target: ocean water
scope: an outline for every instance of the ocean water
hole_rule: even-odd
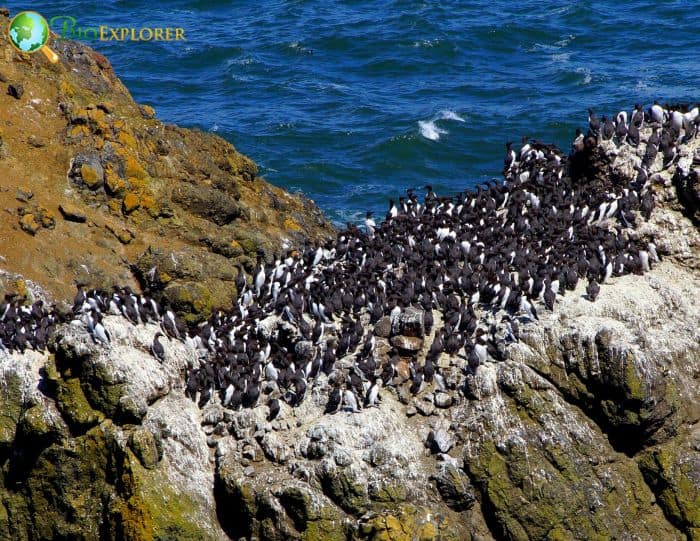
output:
[[[700,10],[678,0],[583,1],[427,0],[291,0],[281,1],[165,0],[145,2],[130,0],[26,2],[4,1],[12,12],[33,8],[48,18],[70,14],[83,26],[183,26],[187,40],[179,43],[125,43],[90,41],[90,45],[107,56],[137,101],[154,105],[159,119],[218,133],[256,161],[269,182],[312,197],[335,223],[360,220],[368,209],[383,217],[388,199],[431,183],[438,193],[452,193],[499,175],[507,139],[518,142],[523,134],[568,149],[576,127],[586,128],[589,105],[600,115],[654,100],[693,101],[700,99]]]

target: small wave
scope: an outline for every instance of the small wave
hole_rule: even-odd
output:
[[[438,127],[433,120],[428,121],[418,121],[420,132],[423,137],[427,139],[435,141],[439,140],[441,135],[447,134],[448,132]]]
[[[460,116],[455,112],[451,110],[442,110],[439,114],[439,119],[448,120],[452,120],[460,122],[465,122],[465,119]]]
[[[334,224],[339,227],[344,227],[348,222],[357,223],[361,222],[364,217],[364,213],[360,211],[354,211],[347,209],[342,209],[335,211],[331,217]]]
[[[564,63],[568,62],[572,54],[568,53],[558,53],[560,54],[555,54],[551,55],[551,61],[555,63]]]
[[[217,132],[219,129],[219,127],[217,123],[214,123],[210,129],[211,132]]]
[[[420,48],[430,48],[438,46],[441,42],[441,40],[436,38],[437,39],[426,39],[413,42],[413,47]]]
[[[577,84],[582,85],[587,85],[591,83],[592,79],[592,74],[590,68],[580,67],[575,69],[576,73],[583,76],[583,79]]]
[[[227,67],[238,65],[245,66],[260,63],[255,58],[249,57],[243,57],[245,58],[231,59],[227,60],[226,63]]]
[[[569,36],[565,38],[554,43],[555,46],[561,47],[565,47],[572,41],[576,39],[576,37],[574,34],[570,34]]]
[[[557,8],[553,9],[550,14],[557,14],[568,13],[572,10],[574,6],[570,5],[566,5],[568,6],[564,6]]]
[[[313,86],[319,90],[324,91],[330,90],[342,93],[346,92],[350,88],[346,85],[337,83],[330,82],[314,81]]]
[[[419,130],[421,135],[425,138],[434,141],[438,141],[442,135],[450,133],[436,124],[440,121],[450,121],[465,122],[464,118],[454,111],[447,109],[445,109],[438,112],[439,113],[428,120],[418,121]]]
[[[541,43],[536,43],[526,49],[525,48],[526,52],[538,52],[536,51],[552,52],[557,50],[561,48],[560,46],[553,45]]]
[[[568,36],[551,44],[535,42],[533,45],[526,49],[526,52],[532,52],[541,51],[553,53],[563,48],[568,46],[576,37],[573,33]]]
[[[288,48],[296,52],[304,54],[312,54],[313,50],[310,48],[304,46],[298,41],[294,41],[287,44]]]
[[[230,78],[232,81],[244,83],[253,80],[252,76],[234,74],[230,74]]]

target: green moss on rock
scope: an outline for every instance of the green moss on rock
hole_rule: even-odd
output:
[[[22,408],[22,391],[21,382],[18,376],[12,372],[7,372],[0,383],[0,453],[5,452],[10,448],[14,439]]]
[[[156,541],[178,540],[187,541],[206,541],[214,539],[211,533],[202,526],[202,522],[210,521],[203,512],[202,504],[187,493],[179,490],[172,486],[168,477],[156,469],[146,470],[135,460],[129,460],[133,485],[132,489],[133,493],[129,510],[130,516],[143,517],[135,522],[142,524],[142,532],[132,539],[152,539]]]
[[[129,446],[143,467],[147,469],[154,469],[157,465],[162,456],[152,432],[146,428],[138,427],[131,432],[129,439]]]
[[[78,431],[83,432],[96,425],[104,419],[104,415],[100,412],[93,409],[84,394],[79,379],[75,377],[71,378],[61,379],[57,382],[57,406],[62,415],[69,425]]]
[[[465,466],[470,478],[481,494],[482,505],[492,518],[496,533],[502,537],[515,540],[546,539],[550,534],[563,539],[607,539],[611,536],[634,535],[656,538],[673,538],[674,530],[652,503],[653,497],[633,462],[621,456],[614,459],[614,467],[609,465],[613,451],[604,449],[605,443],[580,445],[571,440],[540,440],[538,434],[551,430],[539,425],[539,418],[551,423],[551,416],[538,417],[518,414],[516,404],[509,401],[504,405],[522,425],[518,430],[519,437],[497,445],[492,441],[484,442],[475,456],[465,457]]]
[[[656,494],[658,502],[671,522],[684,531],[690,540],[700,540],[700,452],[697,451],[700,438],[684,434],[668,442],[644,452],[639,459],[639,467],[648,483]]]
[[[324,494],[325,494],[342,509],[347,512],[353,514],[360,514],[370,507],[370,502],[366,484],[354,477],[351,468],[334,468],[322,468],[319,476]]]

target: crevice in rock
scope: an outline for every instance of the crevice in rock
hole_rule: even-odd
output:
[[[668,522],[678,529],[680,533],[686,536],[688,541],[693,541],[692,533],[689,530],[689,525],[681,523],[673,514],[669,512],[668,506],[663,504],[663,499],[662,497],[663,491],[671,487],[671,485],[662,478],[653,478],[648,471],[641,467],[640,468],[640,472],[645,483],[654,495],[660,508]]]
[[[634,446],[625,441],[626,433],[632,430],[615,433],[620,427],[613,427],[600,415],[596,415],[596,409],[572,398],[571,394],[561,389],[549,375],[538,370],[535,366],[523,365],[550,383],[560,397],[568,405],[579,411],[583,416],[592,421],[602,434],[606,436],[611,446],[616,452],[620,452],[635,463],[641,474],[642,479],[657,499],[657,504],[670,524],[691,541],[692,537],[688,530],[688,526],[681,523],[668,512],[667,506],[663,505],[661,496],[664,489],[670,486],[660,478],[656,482],[650,476],[649,472],[642,468],[636,459],[644,448],[643,445]],[[644,438],[640,438],[638,433],[633,435],[632,442],[638,442],[644,443]],[[658,422],[663,425],[663,420]]]
[[[489,499],[486,493],[486,488],[476,481],[477,480],[468,473],[470,472],[465,472],[469,478],[473,486],[477,488],[479,495],[477,500],[481,513],[484,518],[485,523],[489,530],[489,532],[496,541],[509,541],[512,539],[502,522],[498,517],[497,513],[497,509]]]
[[[551,384],[558,394],[568,405],[576,408],[585,417],[594,423],[601,433],[605,435],[614,450],[625,455],[629,458],[634,458],[643,448],[648,439],[649,431],[641,431],[638,426],[615,426],[608,422],[599,408],[602,401],[616,398],[602,389],[596,389],[590,393],[595,395],[597,402],[590,403],[577,399],[565,389],[557,385],[556,381],[548,374],[539,370],[534,366],[524,364],[528,368]],[[659,425],[663,424],[663,419],[649,427],[655,427],[651,432],[655,432]]]
[[[220,526],[227,536],[231,539],[251,538],[252,533],[253,521],[254,517],[249,514],[247,508],[243,503],[243,498],[242,487],[238,486],[231,489],[227,485],[221,478],[219,474],[216,474],[214,482],[214,496],[216,507],[216,515]]]

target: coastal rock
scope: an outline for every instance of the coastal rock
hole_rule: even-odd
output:
[[[416,337],[412,337],[400,335],[391,338],[391,344],[400,350],[404,351],[408,353],[414,353],[421,350],[423,343],[422,339]]]
[[[73,159],[71,167],[68,173],[69,178],[78,185],[82,185],[92,190],[96,190],[103,186],[104,178],[104,170],[98,158],[93,155],[78,155]]]
[[[85,213],[78,207],[70,203],[63,203],[58,207],[62,215],[66,220],[75,222],[80,223],[84,223],[87,219]]]
[[[20,225],[23,230],[31,235],[35,235],[37,231],[42,227],[36,220],[34,214],[30,213],[25,213],[20,219]]]
[[[408,337],[416,337],[421,338],[425,335],[424,322],[424,311],[412,307],[408,307],[401,311],[398,317],[393,320],[392,325],[392,333],[396,335],[402,335]]]
[[[612,287],[604,285],[595,304],[585,299],[583,284],[558,300],[556,312],[542,312],[538,323],[521,326],[520,341],[510,345],[508,360],[484,363],[468,378],[442,358],[447,393],[429,386],[418,396],[400,400],[391,388],[383,389],[378,407],[323,415],[331,382],[322,374],[298,407],[283,406],[278,418],[270,424],[264,399],[257,408],[235,411],[222,408],[217,397],[202,410],[183,394],[182,369],[199,362],[195,352],[179,341],[164,341],[167,362],[161,363],[147,353],[158,325],[134,325],[111,315],[103,322],[113,339],[108,350],[96,344],[80,325],[63,326],[56,333],[53,356],[31,352],[15,357],[0,376],[0,456],[13,457],[12,470],[27,489],[18,494],[1,484],[0,495],[12,511],[11,528],[31,528],[47,539],[63,534],[90,540],[90,524],[126,524],[134,515],[141,518],[132,526],[135,538],[147,531],[210,539],[382,538],[392,536],[456,539],[546,538],[551,531],[561,538],[587,539],[604,536],[668,539],[694,538],[698,526],[694,513],[697,496],[697,391],[692,382],[699,363],[696,298],[700,291],[698,271],[688,264],[700,246],[686,218],[677,211],[661,208],[647,227],[668,237],[663,260],[644,276],[617,276]],[[193,282],[212,261],[146,254],[144,271],[157,260],[165,274],[176,269]],[[114,504],[80,505],[73,499],[63,502],[75,490],[96,502],[100,493],[109,493]],[[112,483],[108,465],[116,462],[133,479],[127,487]],[[288,323],[272,317],[260,322],[261,334]],[[473,397],[452,397],[469,380]],[[296,355],[309,355],[314,345],[302,343]],[[409,375],[402,359],[396,370]],[[168,279],[154,273],[154,282]],[[81,449],[77,457],[66,449]]]
[[[435,396],[434,401],[435,406],[439,408],[449,408],[453,403],[453,398],[447,393],[442,392],[438,392]]]
[[[389,338],[391,334],[392,326],[389,316],[384,316],[375,324],[374,329],[374,334],[380,337],[385,338]]]
[[[7,90],[7,94],[19,100],[23,96],[24,92],[24,88],[22,84],[18,83],[13,83],[8,85]]]
[[[252,408],[224,408],[218,392],[201,408],[184,393],[183,373],[203,362],[198,351],[179,340],[162,339],[166,359],[161,363],[149,353],[158,324],[134,325],[115,315],[102,321],[111,338],[108,346],[95,342],[80,321],[57,326],[47,352],[0,353],[0,539],[251,539],[268,540],[427,539],[490,541],[497,539],[699,539],[699,391],[696,382],[700,367],[700,234],[697,227],[692,158],[662,170],[659,156],[651,188],[658,200],[650,219],[628,233],[636,239],[655,242],[661,259],[642,275],[611,276],[594,303],[588,300],[583,283],[557,297],[554,310],[540,310],[538,321],[521,321],[519,338],[508,339],[507,357],[471,365],[461,351],[434,359],[444,378],[444,391],[435,378],[410,391],[412,371],[426,370],[425,355],[435,337],[425,329],[425,314],[407,309],[376,324],[376,357],[393,355],[394,368],[375,403],[324,414],[334,380],[321,371],[296,408],[286,403],[282,391],[270,383]],[[69,298],[73,281],[105,288],[112,284],[146,287],[170,303],[189,325],[235,303],[238,272],[252,273],[258,256],[269,262],[283,237],[298,242],[320,240],[331,230],[312,204],[264,183],[253,163],[217,137],[160,124],[152,110],[135,105],[104,57],[68,40],[55,43],[63,63],[51,71],[40,68],[34,56],[17,61],[0,58],[0,69],[13,81],[36,81],[37,98],[51,104],[41,116],[49,141],[61,140],[66,150],[39,146],[36,176],[31,176],[21,159],[7,158],[9,189],[0,192],[3,207],[17,209],[15,179],[30,179],[33,194],[1,229],[7,239],[0,278],[22,300]],[[610,157],[602,144],[580,168],[581,182],[610,173],[610,167],[629,174],[636,159],[626,147]],[[69,196],[86,216],[86,227],[55,220],[54,203]],[[17,127],[30,104],[7,98],[0,117]],[[297,330],[274,314],[261,320],[255,331],[269,340],[275,330]],[[297,362],[320,353],[321,345],[304,340],[286,352]],[[224,218],[207,213],[206,204],[222,194]],[[171,193],[189,185],[205,194],[200,200]],[[8,128],[2,135],[15,149],[25,136]],[[35,237],[22,233],[17,219],[36,223]],[[268,421],[271,397],[281,402],[278,417]],[[356,360],[349,354],[335,361],[350,370]],[[332,337],[337,320],[324,329]],[[682,151],[695,152],[697,142]]]
[[[174,253],[186,250],[199,259],[215,252],[252,273],[258,250],[271,256],[285,239],[295,246],[326,239],[334,231],[317,207],[309,199],[287,193],[261,179],[254,163],[217,135],[161,123],[150,106],[137,103],[116,76],[108,60],[81,43],[63,39],[51,44],[61,61],[49,68],[43,55],[0,55],[0,70],[11,95],[5,95],[0,112],[0,147],[5,191],[0,192],[0,208],[16,208],[15,194],[18,188],[35,195],[22,202],[46,209],[45,215],[64,216],[55,227],[45,224],[32,207],[23,224],[5,220],[0,226],[0,235],[4,240],[2,269],[39,284],[55,299],[73,298],[75,284],[127,285],[136,291],[150,286],[145,276],[132,270],[148,247]],[[207,317],[196,310],[227,305],[237,292],[206,274],[197,287],[173,273],[171,291],[180,297],[178,309],[190,321]],[[58,208],[70,200],[72,216],[84,215],[86,224],[94,224],[89,231],[74,226]],[[209,300],[201,304],[189,299],[195,290],[205,292]],[[0,49],[12,51],[7,32],[0,33]],[[0,14],[0,25],[9,25],[8,16]],[[166,297],[164,288],[157,291],[159,299]]]
[[[442,464],[434,478],[438,491],[445,502],[452,509],[456,511],[464,511],[472,507],[476,502],[476,489],[472,486],[468,477],[462,469],[449,462]]]

